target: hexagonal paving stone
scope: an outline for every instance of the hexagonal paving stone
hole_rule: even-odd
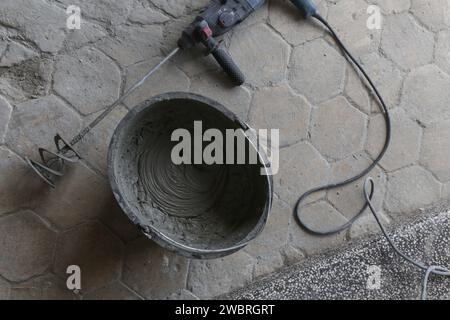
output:
[[[140,26],[136,25],[121,25],[116,27],[114,37],[109,37],[97,43],[96,45],[109,56],[119,63],[121,66],[126,67],[139,62],[146,61],[152,58],[160,55],[160,48],[163,41],[163,31],[161,26],[157,25]]]
[[[282,80],[285,76],[289,56],[290,48],[286,42],[266,25],[262,24],[256,24],[245,30],[245,32],[238,33],[233,36],[229,50],[234,60],[246,76],[246,81],[251,84],[258,86],[263,86],[272,83],[276,83]]]
[[[256,259],[254,274],[255,277],[268,274],[275,271],[283,266],[283,258],[280,251],[287,244],[287,234],[290,217],[292,216],[292,212],[291,208],[276,197],[275,197],[268,221],[262,233],[244,249],[249,254]]]
[[[390,0],[370,0],[367,2],[372,3],[378,5],[386,12],[389,13],[398,13],[403,12],[409,10],[409,9],[411,5],[410,0],[398,0],[394,1]]]
[[[328,20],[344,43],[349,44],[349,49],[356,54],[360,54],[368,51],[372,51],[378,48],[380,40],[381,31],[376,29],[369,29],[367,26],[368,17],[369,17],[367,10],[368,6],[366,2],[362,0],[346,0],[331,4],[329,8]]]
[[[385,206],[388,211],[394,213],[410,213],[414,210],[428,206],[439,200],[441,186],[429,172],[419,166],[411,166],[388,174],[387,194],[386,195]]]
[[[367,210],[362,216],[353,223],[349,230],[349,236],[351,239],[355,239],[374,234],[382,232],[374,217],[372,213]],[[384,227],[388,227],[391,221],[387,215],[380,211],[376,211],[377,215],[381,222]],[[378,205],[374,208],[380,208]]]
[[[255,263],[253,275],[255,277],[260,277],[271,274],[271,273],[275,272],[280,269],[284,266],[284,260],[283,253],[278,251],[269,254],[259,255],[255,257]]]
[[[106,286],[94,291],[88,294],[83,297],[84,300],[142,300],[138,296],[129,289],[119,282],[115,282]]]
[[[443,120],[450,119],[450,109],[447,102],[450,101],[450,76],[446,74],[434,65],[428,65],[417,69],[410,73],[406,78],[403,93],[402,108],[406,110],[409,115],[426,125]]]
[[[434,31],[438,31],[444,28],[450,27],[450,0],[411,0],[411,11],[421,22]]]
[[[107,174],[107,158],[110,141],[117,126],[120,121],[129,112],[124,106],[119,106],[93,129],[87,134],[83,140],[83,142],[76,146],[77,150],[89,164],[106,176]],[[84,119],[84,126],[86,126],[98,116],[102,111],[91,115]]]
[[[67,141],[81,129],[81,118],[73,111],[60,99],[53,95],[45,97],[29,101],[16,105],[10,121],[9,130],[6,135],[5,142],[11,149],[22,155],[35,159],[40,159],[38,152],[39,147],[46,148],[55,152],[54,137],[59,132]]]
[[[386,17],[382,34],[381,47],[388,57],[404,69],[411,69],[431,62],[433,58],[434,44],[434,38],[433,34],[417,24],[410,15],[405,13],[398,15]]]
[[[420,163],[433,173],[441,182],[445,182],[450,181],[450,121],[446,121],[432,126],[425,129],[421,154]]]
[[[391,121],[391,139],[389,148],[380,163],[382,167],[389,171],[393,171],[414,163],[418,160],[419,156],[422,133],[421,127],[415,122],[408,118],[404,111],[398,108],[391,111],[390,115]],[[375,159],[380,153],[385,141],[386,126],[384,117],[381,113],[370,118],[369,123],[369,127],[366,148],[369,154]]]
[[[293,245],[288,244],[283,248],[281,253],[282,253],[285,266],[286,265],[291,265],[299,263],[299,261],[303,260],[305,257],[305,253],[301,250],[292,246]]]
[[[306,142],[302,142],[292,146],[281,150],[280,155],[280,164],[279,173],[274,176],[274,180],[275,192],[279,195],[281,199],[293,205],[303,193],[313,188],[324,185],[328,182],[330,173],[330,167],[326,160],[321,156],[319,152]],[[310,201],[316,199],[317,195],[311,196],[306,200]]]
[[[157,24],[166,22],[170,20],[168,16],[155,9],[145,5],[146,4],[135,3],[133,8],[130,13],[128,20],[134,23],[139,23],[145,25]]]
[[[132,222],[128,217],[122,210],[115,199],[111,201],[110,206],[105,208],[100,215],[99,219],[108,227],[120,238],[127,243],[136,239],[142,236],[140,229],[132,223]]]
[[[191,14],[192,12],[190,11],[194,11],[204,8],[208,3],[209,5],[209,0],[188,0],[186,6],[189,10],[188,10]]]
[[[134,290],[148,299],[162,299],[176,291],[185,287],[188,268],[188,259],[167,251],[150,240],[143,237],[128,244],[126,248],[126,254],[123,272],[123,281]]]
[[[335,159],[341,159],[361,149],[363,145],[363,140],[365,136],[367,119],[366,115],[361,112],[349,104],[347,100],[343,97],[339,97],[321,104],[318,108],[313,109],[311,128],[311,140],[314,146],[325,156]]]
[[[5,213],[13,212],[20,208],[31,206],[32,204],[33,197],[40,188],[43,185],[37,175],[35,175],[23,160],[5,147],[0,147],[0,216]]]
[[[379,91],[388,108],[393,108],[399,105],[400,99],[400,95],[403,82],[403,74],[392,62],[376,53],[372,53],[361,58],[365,69]]]
[[[79,298],[74,293],[67,288],[65,281],[51,274],[48,274],[43,276],[31,279],[31,280],[18,284],[11,285],[11,290],[10,299],[15,300],[73,300]]]
[[[436,50],[436,64],[443,70],[450,74],[450,30],[444,30],[438,34],[438,38]]]
[[[4,98],[0,96],[0,143],[2,143],[7,130],[8,124],[9,123],[12,111],[12,108],[8,101]]]
[[[67,17],[64,10],[44,1],[24,0],[2,0],[2,9],[0,13],[0,21],[3,21],[6,25],[22,30],[26,38],[32,40],[42,51],[47,52],[55,53],[62,48],[65,37],[66,21]]]
[[[320,37],[324,34],[324,28],[319,24],[312,21],[314,20],[305,20],[300,11],[296,9],[290,1],[284,0],[282,1],[276,1],[271,4],[269,15],[269,22],[291,45],[298,45]],[[326,1],[322,0],[318,3],[318,10],[322,16],[326,17],[328,8]]]
[[[365,199],[363,195],[363,188],[365,177],[356,182],[343,187],[331,190],[327,194],[328,200],[340,213],[349,219],[356,215],[365,204]],[[332,164],[332,182],[337,183],[346,180],[360,173],[371,165],[372,161],[363,153],[361,152],[350,156],[343,160]],[[373,200],[373,204],[377,208],[382,206],[384,198],[386,183],[386,176],[380,168],[376,167],[368,175],[374,179],[375,185],[375,192]]]
[[[187,289],[191,291],[201,299],[212,298],[244,286],[252,280],[252,276],[254,259],[244,252],[240,251],[224,258],[212,260],[192,260],[190,264],[189,273],[187,284]]]
[[[346,63],[344,59],[338,52],[322,39],[317,39],[296,48],[292,55],[292,61],[289,74],[289,80],[291,87],[298,92],[304,94],[311,102],[318,103],[329,99],[343,91]]]
[[[190,85],[190,81],[186,74],[173,64],[172,63],[168,63],[159,70],[129,97],[125,101],[126,105],[131,108],[154,96],[167,92],[176,91],[187,91]],[[161,60],[161,58],[157,58],[134,65],[128,68],[127,72],[125,90],[129,88],[142,78],[147,72]]]
[[[19,64],[25,61],[38,56],[38,55],[35,51],[24,46],[16,42],[10,42],[7,49],[3,54],[0,60],[0,67],[11,67]]]
[[[83,48],[71,55],[65,55],[57,61],[55,68],[54,83],[54,88],[56,92],[66,99],[78,110],[84,114],[89,114],[98,111],[111,104],[118,98],[121,81],[120,71],[114,63],[105,55],[99,51],[92,48]]]
[[[22,281],[34,276],[44,273],[51,265],[56,237],[55,233],[48,228],[35,214],[30,211],[23,211],[0,218],[0,253],[0,275],[12,281]]]
[[[82,8],[82,15],[94,18],[101,21],[106,22],[113,25],[122,24],[126,21],[132,7],[133,0],[110,1],[111,0],[98,0],[94,2],[89,0],[61,0],[59,1],[66,5],[66,7],[70,5],[76,5]]]
[[[68,231],[61,234],[57,245],[55,261],[55,272],[60,276],[66,278],[67,276],[66,271],[68,266],[73,265],[79,266],[81,270],[81,292],[88,292],[100,288],[113,281],[118,279],[121,271],[122,261],[123,246],[120,240],[113,235],[106,227],[97,222],[90,222],[78,226]]]
[[[0,93],[7,97],[12,105],[16,105],[45,95],[51,94],[51,79],[53,71],[53,63],[51,55],[43,54],[41,58],[36,57],[32,59],[28,59],[16,56],[12,53],[11,59],[4,60],[5,64],[21,62],[9,68],[8,67],[2,68],[2,74],[0,78]],[[9,31],[2,35],[3,38],[14,37],[18,38],[23,37],[23,34],[18,34],[13,31],[12,35]],[[5,57],[9,53],[5,51]],[[0,34],[2,30],[0,27]],[[9,47],[11,50],[11,45]]]
[[[345,232],[342,232],[333,236],[321,237],[309,234],[298,225],[294,219],[292,219],[289,228],[289,238],[288,242],[290,245],[303,251],[310,255],[328,249],[335,247],[344,241],[345,237]],[[347,219],[334,209],[331,205],[324,201],[320,201],[313,204],[308,205],[304,207],[300,207],[300,214],[305,224],[314,229],[320,231],[328,231],[336,228],[346,223]]]
[[[10,99],[12,104],[15,104],[20,103],[27,100],[26,93],[17,88],[17,85],[14,80],[5,78],[6,77],[1,77],[0,80],[0,94],[4,95]]]
[[[36,210],[39,215],[49,220],[58,227],[62,229],[66,229],[72,227],[85,221],[104,216],[108,213],[115,200],[114,199],[108,181],[95,173],[82,164],[79,163],[73,166],[68,166],[65,175],[57,180],[55,189],[47,188],[39,195],[38,202]]]
[[[311,108],[310,104],[302,97],[292,92],[285,83],[279,86],[266,88],[256,92],[253,98],[250,113],[250,124],[255,126],[255,129],[280,129],[280,146],[286,146],[297,142],[307,137]]]
[[[204,74],[192,80],[190,91],[209,97],[219,102],[231,111],[235,113],[239,118],[246,121],[247,119],[250,105],[251,97],[249,90],[241,86],[237,87],[232,84],[228,76],[222,72],[210,73]]]
[[[95,43],[107,36],[107,32],[103,27],[93,23],[83,20],[82,24],[82,28],[78,30],[70,30],[68,33],[67,38],[65,42],[68,52],[76,50],[90,43]]]
[[[186,8],[186,1],[182,0],[174,0],[170,1],[164,0],[153,0],[154,5],[173,16],[177,17],[181,16],[184,12]]]
[[[349,66],[347,69],[347,77],[344,94],[348,101],[350,102],[361,111],[366,114],[370,114],[371,110],[371,105],[370,101],[369,94],[364,84],[358,74],[354,69]]]

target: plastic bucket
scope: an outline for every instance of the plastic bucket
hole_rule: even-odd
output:
[[[119,124],[114,133],[110,144],[108,158],[108,171],[111,185],[116,199],[124,212],[142,231],[148,237],[167,249],[188,257],[202,259],[223,257],[243,248],[261,232],[265,226],[272,203],[272,176],[262,174],[268,167],[265,155],[258,151],[254,140],[249,134],[244,135],[246,150],[257,153],[257,162],[250,163],[248,156],[244,164],[221,162],[211,163],[202,158],[200,163],[193,160],[193,154],[201,150],[210,143],[199,139],[198,123],[205,135],[208,129],[213,129],[224,134],[231,129],[247,133],[250,128],[235,115],[217,102],[205,97],[190,93],[174,92],[160,95],[144,102],[131,110]],[[192,138],[190,148],[177,153],[173,150],[179,150],[181,140],[172,138],[176,130],[183,133],[190,132]],[[173,161],[174,154],[181,157],[187,157],[186,150],[192,150],[191,163]],[[224,157],[231,152],[224,141],[222,152]],[[236,158],[236,147],[233,152]],[[218,155],[217,150],[212,155]]]

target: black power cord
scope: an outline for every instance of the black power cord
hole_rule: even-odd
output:
[[[350,184],[364,177],[372,171],[378,164],[384,156],[389,146],[391,138],[391,123],[388,108],[375,85],[364,69],[348,50],[339,38],[333,29],[324,18],[315,12],[312,16],[326,26],[336,43],[343,52],[351,61],[362,74],[375,94],[379,101],[381,106],[386,125],[386,135],[383,147],[377,158],[369,166],[359,174],[351,178],[338,183],[329,184],[309,190],[302,195],[296,202],[294,210],[296,214],[297,221],[300,226],[307,231],[312,234],[320,236],[324,236],[333,235],[342,231],[350,227],[364,212],[369,207],[367,202],[360,211],[356,215],[343,225],[335,229],[324,231],[315,230],[307,225],[301,218],[300,213],[300,204],[309,196],[317,192],[330,190],[342,187]],[[371,190],[370,199],[372,199],[373,194],[373,190]]]
[[[386,133],[384,145],[378,156],[367,168],[357,175],[353,177],[338,183],[329,184],[309,190],[302,195],[297,201],[295,205],[294,210],[297,222],[304,230],[311,234],[319,236],[327,236],[336,234],[347,229],[369,208],[387,241],[392,248],[401,258],[425,272],[423,281],[421,298],[426,300],[428,282],[430,274],[450,276],[450,270],[444,267],[438,266],[427,266],[409,257],[400,251],[387,233],[380,220],[372,203],[374,191],[374,182],[372,178],[367,178],[365,182],[363,191],[366,202],[363,207],[355,216],[339,227],[326,231],[322,231],[316,230],[307,225],[302,219],[300,213],[300,205],[309,195],[322,191],[327,191],[348,185],[368,175],[379,163],[384,156],[389,146],[391,138],[391,123],[389,114],[389,110],[377,88],[360,63],[356,60],[343,43],[333,29],[323,17],[318,14],[313,4],[308,0],[294,0],[293,3],[302,10],[306,17],[312,16],[323,24],[327,28],[337,45],[348,59],[352,62],[352,66],[361,72],[373,92],[378,99],[385,120],[386,128]]]

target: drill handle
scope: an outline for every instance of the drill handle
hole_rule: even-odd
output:
[[[211,52],[211,53],[218,63],[231,79],[235,85],[239,86],[245,83],[245,77],[243,73],[240,69],[235,63],[229,53],[220,46],[216,46]]]
[[[203,20],[198,23],[196,29],[198,33],[199,39],[207,49],[209,53],[211,53],[218,63],[222,68],[230,77],[234,84],[238,86],[242,85],[245,81],[245,76],[239,68],[235,63],[229,53],[221,47],[219,43],[213,36],[213,32],[206,21]]]

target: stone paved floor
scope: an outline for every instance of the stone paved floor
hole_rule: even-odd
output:
[[[374,224],[368,215],[346,232],[330,238],[313,238],[299,229],[291,217],[292,206],[297,197],[308,188],[351,176],[369,163],[380,149],[384,134],[384,125],[376,105],[321,28],[303,21],[287,1],[273,0],[226,38],[224,42],[249,79],[244,87],[233,88],[212,60],[195,51],[177,57],[119,108],[77,148],[85,159],[82,165],[71,168],[53,191],[39,182],[24,164],[24,156],[37,157],[37,146],[52,148],[52,138],[58,131],[67,139],[116,98],[151,65],[173,46],[182,29],[208,0],[0,0],[0,298],[67,298],[106,299],[207,298],[226,293],[283,266],[330,248],[341,247],[351,240],[373,232]],[[241,252],[219,260],[205,261],[188,260],[169,253],[141,236],[120,211],[114,201],[106,177],[106,150],[114,127],[131,106],[156,94],[176,90],[197,92],[219,100],[256,127],[281,129],[280,173],[274,177],[276,198],[271,218],[262,236]],[[393,141],[385,159],[372,173],[377,183],[376,205],[383,210],[386,223],[399,220],[409,214],[443,199],[450,199],[450,16],[450,0],[321,0],[320,9],[374,78],[392,111]],[[362,203],[360,183],[314,197],[304,211],[312,225],[322,228],[343,222],[354,214]],[[82,291],[74,295],[65,288],[66,268],[73,263],[82,268]],[[66,8],[70,4],[80,5],[83,17],[81,30],[66,30]],[[384,18],[381,31],[366,28],[368,4],[380,5]]]

